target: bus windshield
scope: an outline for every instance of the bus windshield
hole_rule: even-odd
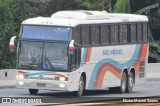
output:
[[[68,44],[62,43],[45,42],[41,42],[25,41],[20,41],[19,44],[19,57],[18,68],[27,69],[37,69],[60,70],[67,70],[67,64],[68,60],[67,51]]]
[[[64,27],[60,27],[46,26],[33,26],[23,25],[23,29],[22,34],[20,38],[28,39],[32,39],[45,40],[54,40],[58,41],[56,40],[61,41],[70,41],[71,39],[71,28]]]

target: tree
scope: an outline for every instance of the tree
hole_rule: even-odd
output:
[[[9,51],[8,46],[9,39],[11,35],[11,33],[14,29],[13,24],[14,23],[12,19],[13,19],[13,17],[10,7],[7,6],[11,5],[12,2],[9,0],[1,0],[0,3],[0,11],[1,9],[0,13],[1,17],[0,15],[0,33],[1,31],[0,36],[0,68],[10,68],[14,65],[15,61],[14,61],[12,56],[11,56]]]
[[[119,13],[130,13],[131,11],[130,4],[130,0],[117,0],[117,3],[116,1],[114,12]]]

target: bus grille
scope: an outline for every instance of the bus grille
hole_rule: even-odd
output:
[[[140,65],[139,78],[144,78],[145,76],[145,68],[146,62],[145,61],[141,61],[140,64]]]
[[[27,77],[29,76],[25,77],[25,79],[41,79],[38,77]],[[55,80],[55,78],[41,78],[44,80]]]

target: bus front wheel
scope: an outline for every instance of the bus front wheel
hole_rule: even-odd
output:
[[[82,96],[83,95],[84,87],[84,80],[83,76],[81,76],[79,82],[78,89],[79,90],[74,92],[76,96]]]
[[[38,89],[29,89],[29,93],[32,94],[37,94],[38,93]]]

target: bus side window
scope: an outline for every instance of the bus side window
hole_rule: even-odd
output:
[[[72,33],[73,37],[73,38],[77,44],[78,43],[80,46],[81,42],[81,33],[80,29],[81,29],[79,25],[77,28],[76,26],[73,30],[73,35]]]
[[[91,42],[90,41],[90,27],[88,26],[83,26],[82,29],[82,39],[81,43],[82,41],[82,46],[90,46]]]
[[[131,29],[129,30],[130,32],[131,43],[135,43],[136,41],[136,24],[130,24],[130,26],[129,28]]]
[[[143,41],[146,42],[148,41],[148,26],[145,22],[143,25]]]
[[[118,32],[118,25],[111,25],[111,27],[110,25],[111,29],[110,32],[111,30],[110,36],[111,34],[111,43],[114,44],[118,44],[119,43]]]
[[[143,41],[142,30],[143,32],[142,26],[143,25],[139,23],[138,25],[137,23],[137,37],[138,35],[137,39],[138,37],[138,42],[142,42]]]
[[[99,45],[100,43],[100,33],[99,26],[91,26],[91,41],[92,45]]]
[[[127,34],[128,36],[127,29],[127,25],[119,25],[119,31],[120,43],[127,43],[128,41],[128,37]]]
[[[105,25],[101,25],[100,28],[101,29],[100,33],[101,37],[100,35],[100,40],[102,45],[106,45],[110,43],[110,33],[109,26]]]

